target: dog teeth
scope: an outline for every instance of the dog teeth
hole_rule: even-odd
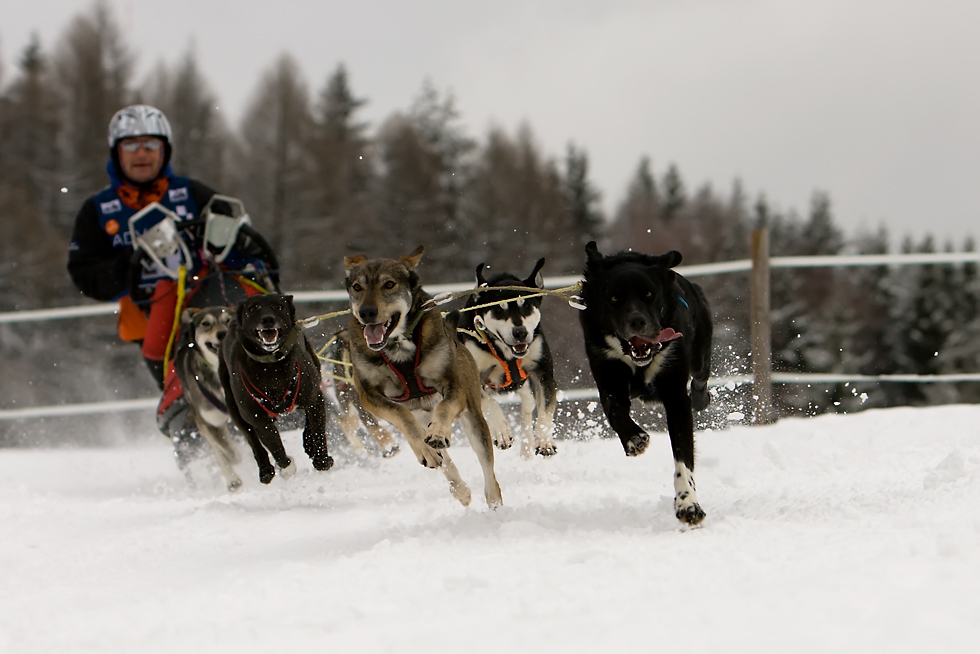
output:
[[[271,344],[277,341],[279,337],[279,329],[263,329],[258,331],[259,336],[262,341],[267,344]]]
[[[376,323],[369,325],[365,325],[363,329],[364,336],[369,346],[378,345],[384,341],[387,331],[388,323]]]

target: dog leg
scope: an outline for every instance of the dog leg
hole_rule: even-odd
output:
[[[674,484],[675,490],[675,515],[681,521],[691,525],[697,525],[704,519],[705,513],[698,503],[693,475],[695,458],[692,403],[687,391],[685,380],[667,379],[655,385],[664,405],[675,466]]]
[[[355,451],[360,455],[366,455],[366,449],[357,434],[360,424],[352,406],[348,405],[341,407],[341,416],[339,422],[342,430],[348,442]]]
[[[228,492],[234,492],[240,489],[242,482],[232,466],[231,462],[233,449],[230,444],[230,436],[226,426],[216,427],[209,424],[204,420],[198,418],[197,423],[200,432],[211,448],[215,460],[227,483]]]
[[[449,481],[450,491],[453,497],[457,499],[463,506],[469,506],[471,499],[471,491],[461,477],[458,470],[446,451],[442,451],[442,457],[441,468],[444,474],[445,478]]]
[[[521,454],[524,459],[529,459],[533,458],[535,444],[536,446],[533,421],[534,397],[530,384],[525,384],[517,391],[521,402],[521,428],[522,432],[521,445]]]
[[[312,402],[304,408],[306,416],[305,426],[303,432],[303,444],[304,450],[312,461],[314,468],[319,471],[329,470],[333,466],[334,460],[329,454],[326,439],[326,412],[325,399],[319,386],[312,393]]]
[[[432,412],[432,419],[428,426],[424,439],[425,443],[437,450],[448,448],[451,442],[452,426],[461,411],[459,397],[446,397],[436,405]]]
[[[544,457],[550,457],[557,453],[557,448],[553,439],[554,419],[557,403],[556,393],[553,388],[549,395],[533,377],[531,381],[536,403],[536,416],[534,428],[536,441],[534,453]]]
[[[492,443],[502,450],[509,449],[513,444],[514,437],[507,422],[499,403],[485,389],[481,393],[481,404],[483,413],[487,421],[492,437]]]
[[[251,425],[261,446],[271,454],[278,468],[283,479],[288,479],[296,470],[295,464],[286,453],[278,431],[271,420],[262,416],[256,416],[256,422]],[[267,480],[262,483],[270,483],[273,476],[269,476]]]
[[[478,458],[483,473],[485,488],[485,498],[489,507],[495,509],[503,504],[500,487],[495,476],[494,467],[494,452],[490,435],[490,430],[482,413],[466,410],[460,416],[462,422],[463,430]]]
[[[376,442],[380,448],[384,458],[389,458],[398,453],[400,449],[398,445],[395,441],[391,433],[376,423],[365,425],[365,428]]]
[[[355,405],[360,416],[361,422],[365,428],[381,449],[383,457],[388,458],[397,454],[400,448],[389,431],[379,425],[376,418],[365,409],[359,402]]]
[[[674,477],[675,499],[674,503],[675,515],[681,521],[691,525],[696,525],[703,521],[706,515],[699,505],[692,471],[683,462],[675,461],[675,473]]]
[[[441,465],[442,459],[441,453],[426,444],[424,439],[425,435],[418,421],[411,411],[402,406],[395,404],[382,395],[358,386],[361,402],[365,409],[377,417],[387,421],[393,425],[402,433],[420,464],[428,468],[437,468]]]

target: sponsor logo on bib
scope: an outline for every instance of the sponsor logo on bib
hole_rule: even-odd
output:
[[[185,186],[184,188],[180,188],[170,189],[168,191],[169,200],[174,203],[188,199],[188,190]]]
[[[110,235],[115,235],[119,230],[119,223],[114,219],[109,219],[105,225],[105,231]]]
[[[106,202],[101,203],[100,207],[102,214],[108,214],[118,212],[122,210],[122,205],[120,199],[113,199],[113,200]]]

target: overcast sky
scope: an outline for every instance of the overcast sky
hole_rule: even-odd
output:
[[[815,188],[831,194],[836,222],[850,232],[885,224],[894,237],[929,232],[958,244],[980,224],[980,3],[975,0],[820,0],[619,1],[367,2],[200,0],[110,0],[137,53],[140,81],[161,58],[173,63],[193,43],[201,66],[234,126],[260,75],[284,51],[297,58],[313,91],[319,90],[340,61],[346,64],[355,93],[369,101],[361,116],[375,126],[393,111],[406,109],[428,76],[439,90],[452,90],[470,134],[481,140],[491,123],[513,131],[523,120],[530,124],[547,154],[561,156],[569,140],[587,150],[607,214],[618,204],[641,156],[650,155],[658,177],[674,161],[690,189],[708,182],[726,194],[737,177],[752,196],[763,191],[774,206],[806,213]],[[0,49],[6,81],[32,30],[37,32],[50,51],[72,16],[92,5],[82,0],[1,1]]]

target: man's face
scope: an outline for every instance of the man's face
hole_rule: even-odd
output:
[[[137,183],[149,182],[157,177],[161,169],[164,158],[164,143],[161,139],[154,137],[135,137],[121,140],[117,145],[120,167],[124,175],[130,180]]]

